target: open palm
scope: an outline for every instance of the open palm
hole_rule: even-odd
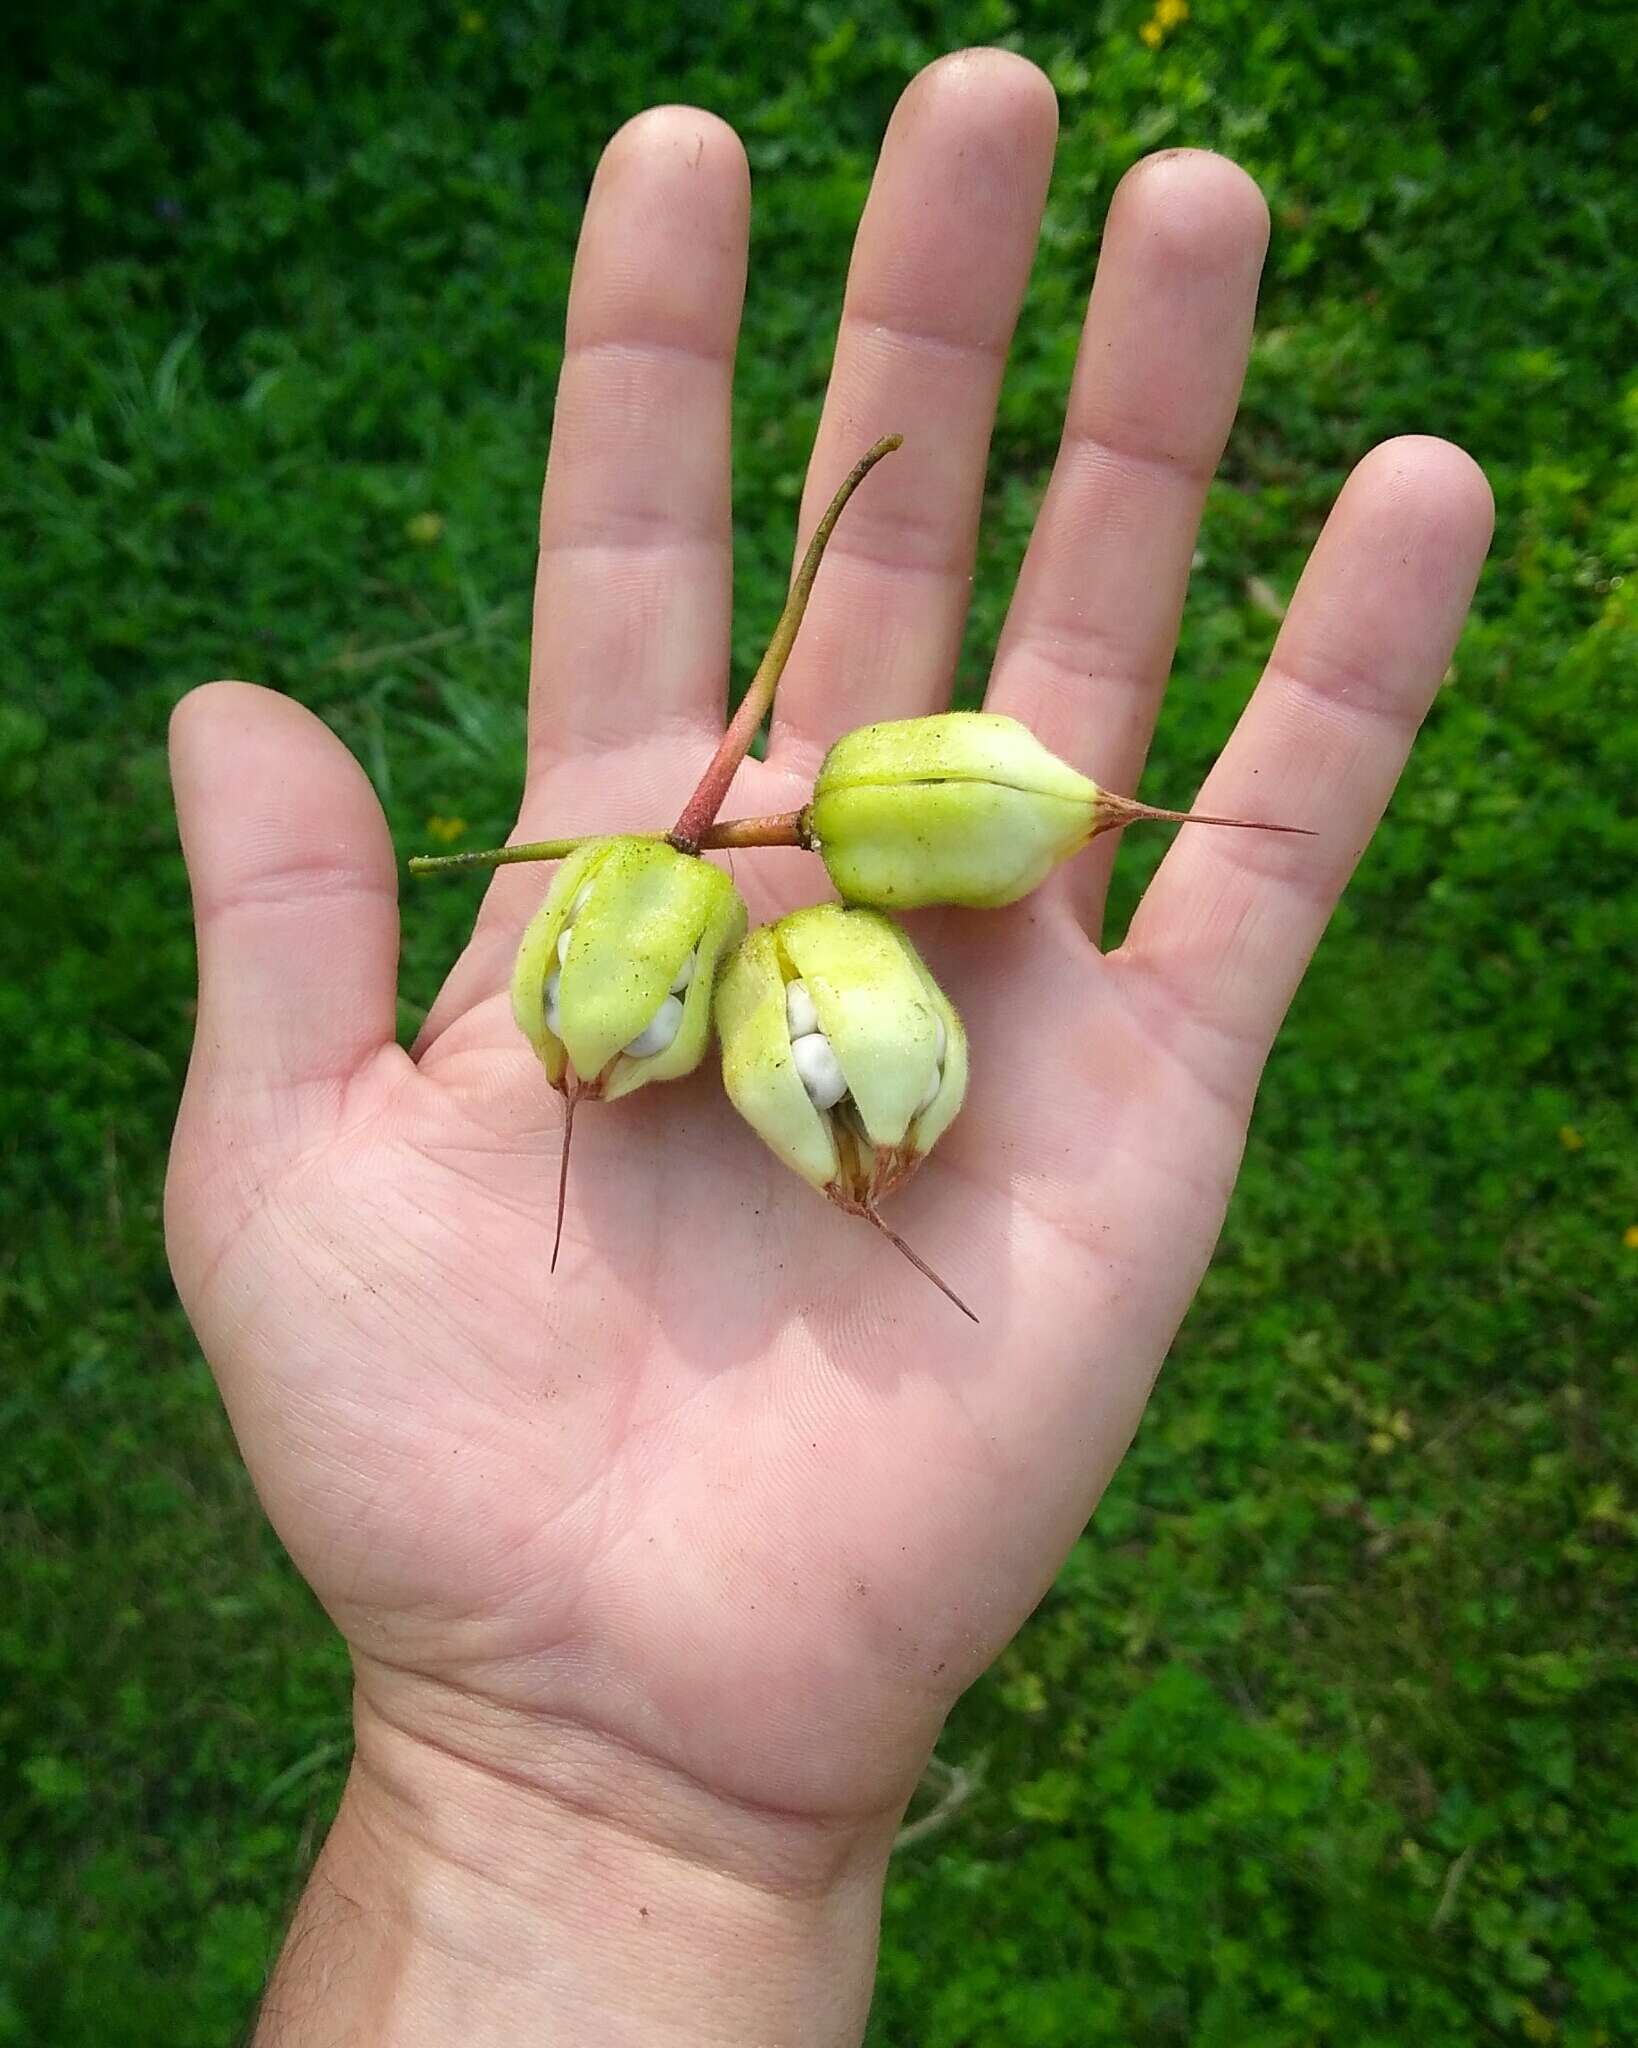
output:
[[[549,1777],[600,1745],[741,1806],[827,1821],[897,1812],[954,1697],[998,1651],[1048,1583],[1123,1451],[1222,1223],[1265,1050],[1447,663],[1490,531],[1485,483],[1458,450],[1419,439],[1378,448],[1348,482],[1203,804],[1317,827],[1313,840],[1198,830],[1179,833],[1118,952],[1095,950],[1108,841],[1013,910],[921,917],[915,934],[970,1029],[974,1076],[967,1106],[891,1218],[975,1308],[974,1328],[880,1239],[782,1170],[728,1107],[713,1070],[580,1115],[563,1259],[547,1272],[562,1111],[509,1017],[509,961],[546,872],[502,871],[412,1057],[395,1045],[396,869],[381,813],[357,764],[294,703],[235,683],[196,692],[177,714],[174,773],[201,937],[200,1027],[168,1188],[174,1267],[268,1512],[355,1651],[362,1712],[425,1741]],[[737,139],[711,115],[672,107],[641,116],[610,144],[587,207],[544,501],[523,835],[669,825],[722,730],[730,601],[729,385],[746,256],[747,174]],[[1045,78],[1018,57],[979,51],[943,61],[913,83],[894,117],[859,238],[802,518],[804,537],[846,467],[880,433],[905,436],[843,516],[779,699],[767,763],[743,768],[728,813],[796,807],[826,743],[854,723],[943,705],[962,634],[988,438],[1051,165],[1055,108]],[[1184,151],[1142,163],[1114,198],[1059,457],[998,653],[989,698],[1114,790],[1134,788],[1170,661],[1203,494],[1232,421],[1267,225],[1252,183],[1220,158]],[[735,857],[753,920],[825,893],[817,861],[787,850]]]

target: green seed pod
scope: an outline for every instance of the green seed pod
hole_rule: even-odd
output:
[[[611,837],[587,841],[563,860],[545,901],[523,935],[511,986],[514,1014],[554,1086],[567,1092],[571,1068],[577,1091],[612,1101],[650,1082],[676,1079],[699,1066],[709,1040],[712,990],[720,958],[745,932],[747,912],[727,874],[657,838]]]
[[[811,803],[802,815],[802,842],[820,853],[838,893],[848,902],[902,909],[945,903],[990,909],[1011,903],[1038,887],[1055,866],[1099,833],[1145,819],[1289,832],[1303,829],[1158,809],[1104,790],[1046,749],[1025,726],[1005,715],[950,713],[865,726],[839,739],[822,763]]]
[[[870,725],[846,735],[830,750],[820,769],[809,813],[811,830],[836,889],[847,901],[906,908],[940,902],[991,908],[1012,902],[1037,887],[1057,863],[1086,843],[1097,828],[1101,793],[1095,784],[1052,754],[1019,721],[987,713],[951,713]]]
[[[825,904],[798,911],[752,932],[723,966],[715,1001],[724,1079],[731,1100],[781,1160],[844,1209],[874,1218],[875,1206],[916,1167],[959,1110],[967,1083],[967,1045],[961,1021],[910,942],[892,921],[876,912]]]

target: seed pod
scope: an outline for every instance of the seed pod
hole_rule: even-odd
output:
[[[967,1045],[960,1019],[905,934],[876,911],[826,904],[801,910],[753,931],[723,965],[715,1001],[724,1080],[730,1099],[779,1158],[845,1211],[867,1218],[946,1293],[950,1291],[879,1217],[877,1205],[917,1167],[960,1109],[967,1083]]]
[[[552,1268],[561,1245],[575,1105],[583,1098],[613,1100],[653,1081],[676,1079],[697,1066],[707,1046],[717,963],[746,931],[745,908],[730,879],[700,859],[736,771],[774,701],[830,537],[852,493],[880,460],[903,444],[897,434],[878,439],[845,476],[808,542],[765,654],[674,827],[665,839],[631,836],[554,839],[410,861],[414,872],[483,869],[538,859],[562,862],[546,900],[526,930],[514,965],[513,1012],[552,1083],[566,1096]],[[754,843],[729,832],[715,844],[800,843],[800,816],[756,823]]]
[[[676,1079],[699,1065],[709,1040],[712,989],[719,960],[746,930],[745,906],[729,877],[706,861],[680,853],[661,838],[613,837],[586,842],[565,859],[519,947],[512,986],[514,1015],[556,1088],[596,1096],[610,1101],[652,1082]]]
[[[941,904],[997,908],[1030,893],[1062,861],[1099,833],[1143,818],[1239,826],[1250,822],[1160,810],[1102,790],[1043,746],[1025,726],[1009,717],[982,713],[950,713],[865,726],[840,738],[823,761],[804,820],[805,842],[821,854],[835,888],[845,901],[899,909]],[[1287,832],[1299,827],[1254,827]]]

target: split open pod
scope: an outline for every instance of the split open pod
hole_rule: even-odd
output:
[[[710,1043],[713,981],[721,958],[745,933],[748,913],[728,875],[662,839],[619,836],[585,841],[566,857],[520,944],[512,980],[513,1016],[567,1107],[559,1169],[557,1217],[551,1260],[554,1271],[561,1242],[574,1113],[581,1099],[612,1101],[654,1082],[677,1080],[698,1067]]]
[[[650,1083],[678,1079],[698,1066],[710,1042],[712,985],[721,956],[746,932],[746,907],[727,874],[657,838],[612,837],[588,842],[566,858],[520,944],[512,984],[513,1013],[555,1088],[611,1102]]]
[[[781,1160],[843,1210],[869,1220],[968,1315],[972,1313],[880,1217],[878,1205],[916,1169],[960,1109],[968,1081],[967,1041],[959,1017],[906,935],[879,911],[825,904],[799,910],[751,932],[721,966],[715,1005],[725,1087],[735,1106]]]

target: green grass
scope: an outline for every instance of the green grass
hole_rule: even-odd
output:
[[[1139,38],[1145,5],[876,3],[865,27],[833,4],[585,10],[538,0],[426,8],[101,5],[62,0],[15,29],[5,91],[0,761],[8,939],[0,1008],[0,1515],[0,2043],[217,2044],[242,2026],[345,1767],[345,1663],[259,1517],[165,1273],[157,1214],[163,1151],[190,1032],[191,939],[162,766],[166,712],[192,681],[237,673],[289,689],[329,717],[369,765],[406,849],[438,813],[499,837],[517,784],[532,534],[572,243],[596,149],[616,122],[655,98],[699,98],[745,134],[757,179],[751,292],[737,402],[742,673],[775,611],[853,223],[888,109],[911,69],[965,39],[1010,41],[1049,68],[1065,113],[1049,226],[1003,405],[964,684],[978,683],[1049,460],[1103,206],[1130,161],[1164,143],[1221,146],[1262,180],[1276,227],[1245,410],[1207,516],[1174,693],[1147,788],[1186,795],[1246,696],[1305,551],[1346,468],[1384,433],[1425,428],[1466,442],[1496,485],[1500,526],[1475,617],[1409,775],[1274,1055],[1225,1241],[1126,1468],[1041,1612],[953,1718],[942,1752],[978,1782],[954,1820],[894,1865],[873,2041],[880,2046],[1620,2044],[1638,2038],[1638,1819],[1632,1791],[1638,1514],[1638,1139],[1632,1115],[1638,756],[1638,246],[1630,232],[1638,71],[1618,12],[1545,3],[1342,7],[1207,0],[1153,52]],[[406,933],[406,1023],[430,994],[469,901],[454,889],[415,895]],[[1134,843],[1121,869],[1124,911],[1159,847]]]

